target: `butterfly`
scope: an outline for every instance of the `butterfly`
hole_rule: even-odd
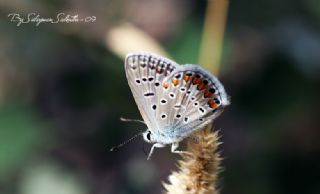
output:
[[[226,106],[230,104],[229,99],[223,86],[217,78],[199,66],[190,64],[180,65],[173,61],[162,56],[147,52],[132,52],[127,55],[125,59],[125,71],[129,86],[139,110],[148,129],[142,134],[145,141],[153,144],[149,153],[148,158],[149,160],[155,148],[165,147],[166,145],[171,144],[171,151],[174,153],[185,153],[182,151],[177,150],[181,141],[196,131],[201,129],[218,117]]]

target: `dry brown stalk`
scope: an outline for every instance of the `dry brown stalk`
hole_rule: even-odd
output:
[[[195,133],[193,137],[196,141],[189,139],[187,143],[187,151],[192,153],[192,156],[186,155],[182,155],[182,160],[178,160],[178,165],[179,169],[178,172],[173,172],[169,177],[169,183],[163,183],[164,186],[168,194],[217,194],[216,183],[220,169],[220,164],[221,158],[217,151],[218,145],[220,144],[218,141],[218,132],[212,132],[210,124],[205,130],[201,130]]]

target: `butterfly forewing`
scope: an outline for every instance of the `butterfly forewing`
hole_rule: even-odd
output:
[[[168,99],[163,98],[164,88],[163,84],[163,80],[167,77],[176,69],[178,65],[174,62],[168,59],[164,58],[160,56],[154,55],[147,53],[140,52],[138,53],[133,53],[129,54],[126,58],[125,66],[128,82],[139,110],[143,118],[150,130],[156,131],[161,129],[170,124],[167,121],[168,117],[166,105],[168,103]]]

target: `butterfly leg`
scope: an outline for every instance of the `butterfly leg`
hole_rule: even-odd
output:
[[[147,160],[150,160],[152,153],[153,155],[154,148],[157,148],[155,147],[160,148],[165,147],[165,144],[158,143],[154,143],[156,144],[153,144],[149,153]]]
[[[177,150],[178,146],[179,148],[179,143],[172,143],[171,150],[172,153],[184,154],[188,155],[192,155],[192,153],[185,151]]]

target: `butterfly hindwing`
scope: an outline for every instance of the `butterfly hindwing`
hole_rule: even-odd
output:
[[[224,106],[228,105],[229,103],[227,96],[221,83],[213,76],[205,70],[198,66],[194,65],[181,65],[176,71],[164,80],[165,83],[169,83],[169,91],[175,94],[175,100],[171,102],[171,109],[169,116],[174,121],[170,123],[172,131],[168,133],[183,137],[187,136],[195,130],[205,126],[220,114]]]

